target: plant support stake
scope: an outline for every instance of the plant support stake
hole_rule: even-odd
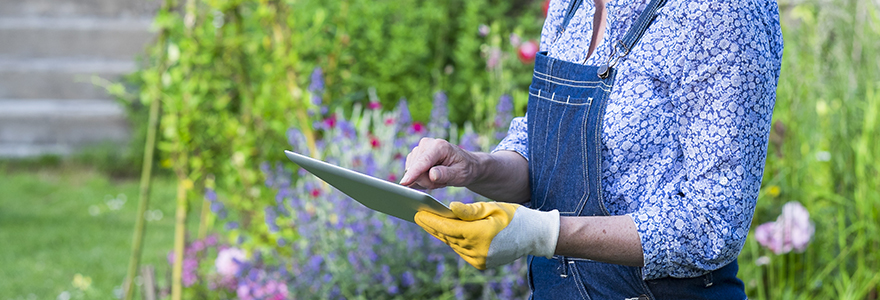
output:
[[[130,300],[133,296],[133,289],[134,277],[137,272],[141,255],[145,226],[144,222],[145,216],[144,216],[149,204],[149,195],[151,183],[151,170],[153,162],[153,153],[155,146],[156,127],[158,122],[159,106],[160,102],[159,99],[153,99],[150,108],[144,157],[140,184],[139,201],[135,229],[135,233],[133,237],[132,248],[127,275],[124,283],[125,299]]]

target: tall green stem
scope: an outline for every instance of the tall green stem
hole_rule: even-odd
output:
[[[155,144],[156,130],[161,100],[153,98],[150,107],[149,117],[143,163],[140,185],[139,198],[139,202],[136,219],[135,232],[132,243],[132,249],[126,279],[124,284],[125,298],[123,299],[130,300],[133,296],[133,284],[135,275],[137,272],[142,252],[142,246],[145,228],[144,216],[149,204],[149,196],[151,184],[151,175]]]

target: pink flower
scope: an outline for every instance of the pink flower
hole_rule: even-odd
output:
[[[514,47],[518,47],[521,45],[522,41],[521,37],[515,33],[511,33],[509,36],[509,41],[511,46]]]
[[[334,114],[323,120],[324,126],[329,129],[334,128],[336,124],[336,115]]]
[[[500,64],[501,62],[502,53],[500,49],[496,47],[492,47],[489,52],[488,58],[487,61],[487,69],[489,70],[493,70],[497,68]]]
[[[215,266],[218,273],[227,278],[235,276],[239,269],[241,262],[245,261],[246,257],[245,253],[241,250],[236,248],[228,248],[219,251],[218,255],[215,261]]]
[[[760,244],[774,252],[776,255],[787,253],[793,250],[797,252],[803,252],[809,243],[815,231],[815,227],[809,218],[809,212],[798,202],[788,202],[783,207],[782,212],[775,222],[770,222],[760,225],[755,231],[755,238]]]
[[[371,101],[370,103],[369,101],[368,107],[369,109],[374,110],[381,109],[381,103],[377,101],[375,102]]]
[[[239,299],[246,300],[253,299],[250,294],[250,289],[248,286],[244,285],[239,285],[236,292]]]
[[[422,123],[418,122],[414,122],[412,125],[412,130],[416,133],[422,133],[424,130],[424,126]]]
[[[520,60],[524,63],[529,63],[533,61],[539,49],[538,44],[534,41],[528,41],[521,44],[518,49],[518,56]]]

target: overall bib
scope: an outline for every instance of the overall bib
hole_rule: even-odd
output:
[[[602,197],[601,179],[602,121],[608,97],[614,85],[616,61],[626,55],[638,41],[653,19],[658,8],[664,4],[666,0],[653,0],[621,41],[616,42],[609,63],[598,67],[573,63],[548,57],[545,51],[536,56],[533,80],[529,89],[528,114],[529,179],[531,186],[530,208],[546,211],[558,209],[561,216],[608,216]],[[532,299],[746,299],[742,283],[736,276],[738,265],[735,261],[720,269],[696,278],[664,278],[646,281],[642,279],[641,268],[604,263],[578,258],[555,256],[551,259],[529,256],[529,280]],[[562,25],[564,29],[568,24],[582,0],[573,0]]]

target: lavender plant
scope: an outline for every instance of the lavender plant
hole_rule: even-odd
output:
[[[279,243],[292,249],[291,256],[279,258],[289,270],[276,274],[287,274],[285,280],[293,298],[337,299],[342,298],[422,298],[439,296],[461,298],[508,299],[525,296],[529,292],[524,279],[525,265],[523,261],[488,271],[479,271],[467,265],[445,245],[427,234],[415,224],[374,212],[301,170],[293,172],[279,164],[272,168],[264,166],[267,186],[276,191],[277,204],[265,207],[266,226],[275,231],[284,227],[295,228],[299,238],[290,245]],[[322,138],[317,143],[317,153],[309,153],[302,133],[292,128],[287,134],[294,151],[320,157],[328,162],[350,168],[375,177],[396,181],[403,170],[405,156],[422,136],[444,137],[466,149],[473,150],[488,150],[486,146],[497,142],[495,133],[484,136],[474,134],[472,129],[466,128],[460,139],[456,127],[451,127],[446,114],[446,95],[440,92],[435,95],[432,118],[427,126],[411,120],[405,99],[393,110],[384,112],[375,104],[366,109],[356,105],[349,119],[344,118],[340,109],[314,125]],[[447,203],[453,201],[470,202],[487,200],[465,189],[447,188],[431,191],[435,197]],[[500,112],[510,114],[509,101],[502,99],[503,107],[499,107]],[[506,130],[507,122],[500,122],[495,130]],[[254,290],[252,286],[243,289]]]

